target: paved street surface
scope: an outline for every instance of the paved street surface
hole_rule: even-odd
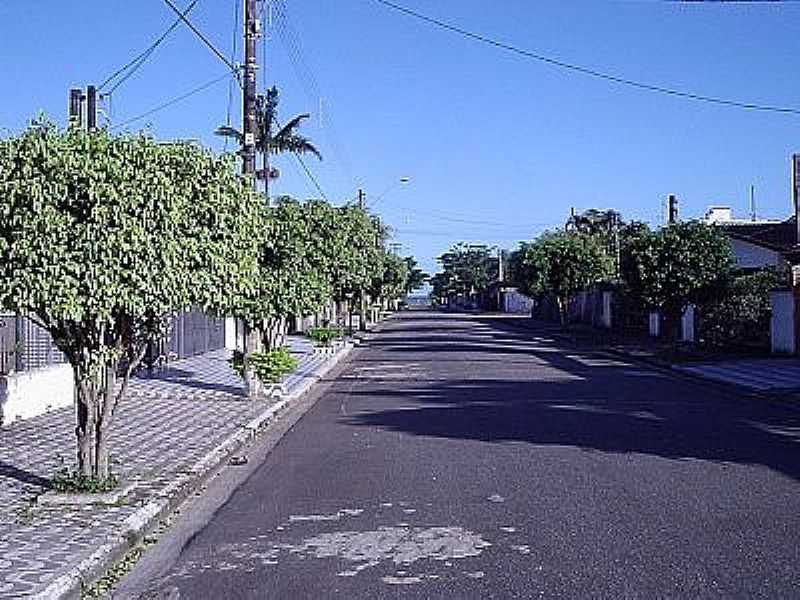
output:
[[[96,551],[108,537],[117,534],[142,504],[182,482],[190,485],[193,480],[190,470],[199,460],[271,405],[265,401],[247,401],[241,397],[242,382],[228,366],[224,352],[216,352],[178,362],[151,377],[132,381],[129,398],[122,403],[112,431],[112,470],[125,481],[135,483],[136,487],[127,501],[117,506],[45,507],[36,504],[36,497],[49,489],[49,479],[63,464],[72,465],[75,445],[73,408],[65,408],[0,429],[0,599],[14,599],[42,592],[45,586]],[[311,370],[326,358],[314,354],[308,341],[291,339],[292,350],[300,361],[300,373]]]
[[[715,380],[744,387],[752,390],[764,392],[776,392],[796,390],[800,389],[800,359],[781,359],[743,360],[685,366],[677,367],[681,370]]]
[[[800,413],[792,404],[749,399],[603,355],[570,351],[542,334],[513,328],[509,319],[413,312],[387,323],[386,330],[356,354],[328,391],[165,570],[146,597],[207,599],[270,598],[594,598],[717,597],[800,598]]]

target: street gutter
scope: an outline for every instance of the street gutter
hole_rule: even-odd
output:
[[[29,597],[35,600],[79,600],[83,590],[98,580],[111,568],[123,559],[130,550],[140,544],[146,535],[157,527],[158,523],[174,512],[193,494],[205,486],[220,468],[234,455],[254,441],[258,434],[267,428],[281,412],[304,396],[318,382],[340,362],[350,354],[354,347],[353,343],[347,343],[311,373],[306,375],[277,402],[273,404],[197,461],[185,475],[181,475],[125,520],[119,532],[108,537],[105,542],[88,557],[48,584],[47,588]]]

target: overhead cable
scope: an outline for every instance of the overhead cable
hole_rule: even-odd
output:
[[[116,82],[113,86],[105,95],[111,94],[138,70],[181,22],[180,16],[169,26],[167,30],[148,47],[129,62],[106,78],[98,87],[98,91],[100,92],[121,74],[126,73],[123,77]],[[199,0],[193,0],[182,13],[185,18],[194,8]]]
[[[388,0],[371,0],[389,9],[478,42],[556,67],[622,85],[690,100],[755,111],[790,114],[800,114],[800,108],[795,107],[755,103],[712,96],[676,89],[667,86],[642,82],[570,63],[499,41],[405,7]]]

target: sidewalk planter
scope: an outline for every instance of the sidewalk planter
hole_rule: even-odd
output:
[[[334,354],[338,351],[338,347],[334,345],[329,346],[315,346],[312,353],[319,355],[330,355]]]
[[[117,489],[108,492],[92,493],[69,493],[53,491],[49,491],[39,495],[36,499],[37,504],[41,506],[56,507],[70,506],[68,507],[101,505],[106,506],[118,504],[124,500],[136,488],[136,483],[121,484]]]

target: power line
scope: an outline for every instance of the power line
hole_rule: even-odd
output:
[[[308,99],[312,102],[321,102],[323,96],[314,73],[305,57],[300,39],[291,23],[291,19],[287,8],[283,0],[274,0],[270,3],[274,10],[275,24],[284,49],[296,76]],[[358,185],[358,179],[353,176],[352,165],[349,156],[341,142],[330,109],[327,109],[326,116],[327,125],[321,126],[329,143],[336,161],[342,169],[346,178]]]
[[[485,36],[415,11],[387,0],[372,0],[390,9],[451,32],[484,44],[553,66],[611,82],[652,92],[679,97],[686,99],[749,110],[789,114],[800,114],[800,108],[753,103],[710,96],[675,89],[660,85],[646,83],[618,76],[556,59],[511,45]]]
[[[317,179],[310,170],[301,156],[298,152],[294,152],[295,157],[305,172],[305,173],[309,179],[313,184],[321,196],[326,202],[330,202],[328,198],[322,189]]]
[[[309,168],[298,151],[293,151],[293,153],[308,178],[325,201],[330,202],[327,197],[318,181]],[[279,131],[282,127],[276,115],[272,117]],[[268,177],[268,172],[264,175]]]
[[[475,239],[480,239],[472,234],[468,234],[464,236],[454,235],[454,232],[438,232],[427,230],[392,228],[392,232],[403,235],[416,236],[422,236],[455,239],[465,237]],[[526,236],[525,234],[517,235],[513,234],[507,235],[501,235],[491,234],[489,235],[481,235],[480,238],[485,239],[508,241],[525,241],[525,239],[530,239],[530,235]]]
[[[211,87],[215,84],[231,76],[230,72],[225,74],[201,85],[188,92],[163,103],[143,113],[111,127],[110,129],[118,129],[172,106]]]
[[[232,37],[232,48],[230,61],[234,62],[237,54],[239,34],[240,20],[239,2],[234,0],[234,25]],[[232,123],[233,84],[233,80],[230,80],[228,86],[228,92],[226,116],[226,124],[229,128]],[[224,151],[227,152],[229,140],[228,136],[225,136],[224,143]]]
[[[225,57],[203,33],[193,25],[193,23],[183,14],[179,10],[171,0],[164,0],[165,3],[178,15],[180,20],[184,22],[190,29],[215,55],[236,75],[237,79],[239,78],[239,71],[235,65]]]
[[[563,223],[513,223],[462,218],[450,216],[446,214],[410,208],[402,206],[395,205],[386,208],[391,211],[392,209],[409,213],[422,215],[448,222],[470,225],[486,226],[505,227],[522,228],[530,226],[537,227],[546,227],[563,225]]]
[[[166,31],[147,48],[124,66],[116,71],[103,81],[98,87],[98,91],[102,91],[107,85],[121,74],[127,72],[105,95],[110,95],[139,69],[155,51],[158,47],[172,32],[181,22],[180,16],[170,25]],[[193,0],[182,14],[185,18],[194,8],[199,0]]]

